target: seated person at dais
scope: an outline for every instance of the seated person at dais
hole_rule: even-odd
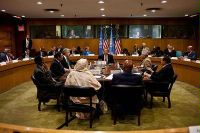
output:
[[[141,75],[139,75],[132,73],[133,65],[133,61],[131,60],[125,60],[125,62],[123,64],[123,73],[121,73],[113,74],[112,84],[117,85],[117,84],[130,85],[141,85],[142,83],[142,79]]]
[[[193,47],[192,46],[188,46],[187,49],[188,50],[184,53],[184,57],[185,57],[192,60],[196,60],[197,56],[196,58],[196,54],[194,50],[193,52]]]
[[[84,51],[83,54],[84,56],[88,56],[90,54],[94,54],[89,50],[89,46],[87,46]]]
[[[167,49],[164,50],[164,54],[165,56],[176,57],[176,52],[173,47],[173,45],[172,47],[169,43],[167,46]]]
[[[74,70],[69,73],[66,80],[65,85],[73,85],[87,87],[92,87],[96,90],[99,90],[101,86],[101,85],[93,75],[88,69],[88,63],[87,59],[79,59],[74,67]],[[84,97],[79,98],[75,97],[71,97],[71,100],[75,103],[89,103],[89,99]],[[77,118],[82,119],[87,119],[89,118],[89,114],[87,113],[76,113]],[[93,107],[96,107],[96,104],[94,103],[99,103],[97,96],[94,96],[92,99]]]
[[[124,55],[130,56],[130,54],[127,48],[125,48],[123,49],[121,54],[125,54]]]
[[[174,75],[174,71],[172,66],[170,57],[166,56],[165,56],[161,59],[161,63],[162,67],[158,72],[154,72],[153,70],[149,69],[150,72],[151,70],[151,74],[145,73],[144,74],[144,81],[145,79],[149,79],[149,78],[154,81],[163,82],[168,82],[172,79]]]
[[[61,62],[63,59],[63,54],[59,52],[54,55],[54,59],[52,63],[51,64],[50,69],[52,73],[52,76],[58,81],[65,81],[66,77],[65,73],[69,70],[65,69],[61,63]]]
[[[6,48],[4,51],[5,52],[0,53],[0,62],[9,62],[15,59],[16,58],[12,55],[11,50]]]
[[[142,48],[141,55],[149,54],[150,52],[149,46],[148,48],[146,45],[146,43],[142,43],[142,46],[141,50]]]
[[[106,61],[106,64],[114,63],[113,55],[112,55],[108,53],[108,49],[106,47],[103,51],[103,54],[98,56],[98,60]]]
[[[47,56],[47,52],[46,52],[44,47],[41,47],[39,52],[36,54],[42,57],[46,57]]]
[[[152,56],[155,57],[159,57],[163,56],[163,52],[164,51],[160,50],[160,47],[156,47]]]
[[[53,56],[57,53],[56,48],[57,50],[56,46],[52,46],[54,47],[51,47],[51,49],[48,53],[49,56]]]

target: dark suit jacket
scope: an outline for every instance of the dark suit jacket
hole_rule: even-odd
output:
[[[153,73],[150,78],[155,81],[164,81],[168,82],[173,78],[174,72],[173,68],[171,64],[169,64],[167,65],[161,69],[161,70],[157,72],[153,72]]]
[[[26,51],[26,40],[27,39],[23,40],[22,44],[22,48],[23,52]],[[31,50],[32,46],[32,41],[33,40],[29,39],[29,44],[28,49]]]
[[[176,57],[176,51],[174,50],[173,49],[170,53],[167,48],[166,50],[165,48],[164,52],[164,56],[165,55],[172,57]]]
[[[196,60],[196,54],[193,50],[191,53],[187,52],[184,53],[184,56],[187,56],[187,58],[192,60]]]
[[[7,57],[5,56],[10,56],[6,54],[8,53],[3,52],[1,53],[0,54],[0,62],[6,62],[7,61]],[[11,61],[12,60],[16,59],[14,57],[10,57]]]
[[[71,63],[68,58],[67,61],[63,56],[63,61],[62,59],[61,63],[65,69],[66,68],[69,69],[69,65],[71,65]]]
[[[55,59],[54,59],[50,67],[51,73],[52,71],[52,76],[56,79],[58,79],[65,74],[65,71],[63,65],[60,63],[62,62],[60,62]]]
[[[112,84],[115,85],[119,84],[126,85],[141,85],[142,83],[142,76],[134,74],[133,75],[130,71],[130,73],[126,72],[122,73],[113,74]]]
[[[108,60],[107,64],[114,63],[113,55],[108,54]],[[100,55],[99,54],[98,59],[99,59],[103,61],[104,61],[104,54]]]
[[[51,72],[49,71],[45,71],[47,70],[43,69],[43,67],[39,65],[36,65],[36,67],[34,71],[34,74],[33,74],[36,80],[41,84],[54,85],[55,84],[55,80],[54,82],[51,75]]]
[[[39,51],[37,54],[37,56],[45,57],[46,55],[47,57],[47,52],[45,51]],[[41,55],[42,55],[43,56],[41,56]]]

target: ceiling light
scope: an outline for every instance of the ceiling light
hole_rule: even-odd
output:
[[[185,14],[185,17],[190,16],[187,14]]]
[[[146,17],[148,15],[145,14],[142,16]]]
[[[3,10],[0,11],[5,12],[7,11],[3,9]]]
[[[104,3],[104,1],[100,1],[97,3],[102,4]]]
[[[152,13],[155,13],[157,11],[155,10],[151,10]]]
[[[25,15],[20,16],[23,18],[25,18]]]
[[[166,0],[162,0],[161,3],[164,4],[168,2]]]
[[[59,15],[62,17],[64,17],[64,15]]]
[[[99,10],[103,11],[106,9],[102,8]]]
[[[104,14],[100,16],[104,17],[107,15]]]
[[[51,10],[51,11],[48,12],[53,13],[55,12]]]
[[[38,1],[37,4],[39,5],[44,4],[42,2]]]

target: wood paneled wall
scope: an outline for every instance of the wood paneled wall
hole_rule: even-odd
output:
[[[171,44],[176,50],[185,51],[186,51],[188,45],[191,45],[195,47],[198,46],[198,45],[195,40],[181,39],[122,39],[122,48],[127,48],[131,53],[133,50],[134,44],[138,44],[140,47],[142,42],[145,42],[150,49],[153,49],[154,45],[157,46],[161,47],[162,51],[163,50],[168,46],[166,45]],[[37,51],[39,51],[40,47],[44,47],[47,51],[53,46],[57,46],[62,45],[63,47],[70,48],[79,46],[82,48],[86,48],[84,47],[88,46],[90,47],[90,51],[95,52],[93,53],[98,54],[98,51],[99,39],[33,39],[33,48]]]
[[[9,48],[13,51],[14,50],[15,52],[15,35],[14,26],[12,25],[5,24],[1,24],[0,27],[0,51],[4,51],[5,48]]]

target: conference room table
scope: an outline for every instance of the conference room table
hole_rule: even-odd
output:
[[[34,70],[35,66],[34,60],[32,58],[31,60],[17,61],[1,65],[0,68],[0,93],[1,93],[5,92],[18,85],[31,80],[31,76]],[[191,61],[187,61],[175,59],[172,59],[172,64],[175,72],[178,76],[178,81],[181,81],[192,85],[198,88],[199,88],[199,62]],[[114,56],[115,63],[116,62],[123,63],[126,59],[133,60],[134,64],[139,64],[143,61],[142,57],[134,56]],[[81,58],[87,58],[89,62],[93,62],[98,60],[98,55],[93,55],[95,56],[70,56],[70,60],[72,61],[76,61]],[[155,57],[150,57],[152,61],[153,64],[155,64],[159,65],[160,63],[161,58]],[[49,67],[53,59],[52,57],[46,57],[45,56],[44,61]]]

